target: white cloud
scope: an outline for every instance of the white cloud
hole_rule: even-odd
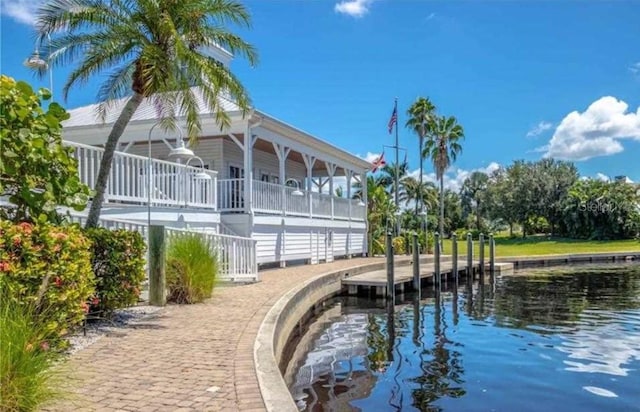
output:
[[[551,157],[559,159],[576,161],[587,160],[594,157],[611,155],[622,152],[624,148],[621,142],[626,139],[632,139],[640,141],[640,106],[636,112],[628,111],[629,105],[623,101],[610,96],[605,96],[594,102],[582,113],[575,111],[570,113],[564,118],[556,129],[548,145],[537,149],[544,152],[544,157]]]
[[[605,174],[601,173],[597,173],[596,175],[596,179],[599,180],[606,182],[609,182],[610,180],[610,178]]]
[[[426,17],[425,21],[427,21],[431,20],[436,17],[436,14],[437,13],[433,12],[431,13]]]
[[[629,70],[633,75],[637,75],[640,76],[640,61],[629,66]]]
[[[43,0],[3,0],[2,3],[1,14],[6,16],[20,23],[31,25],[35,25],[35,15]]]
[[[464,182],[473,172],[478,171],[488,174],[490,174],[501,167],[497,162],[491,162],[488,166],[471,170],[467,170],[454,167],[445,173],[443,181],[445,189],[450,189],[458,193]],[[439,181],[437,180],[435,172],[423,173],[423,180],[433,182],[439,188]],[[410,172],[409,175],[417,179],[419,178],[419,169]]]
[[[375,0],[344,0],[334,5],[334,10],[338,13],[346,14],[353,17],[358,18],[363,17],[369,10],[369,5]]]
[[[357,156],[364,160],[365,160],[370,163],[375,162],[373,161],[377,160],[380,155],[380,153],[377,153],[367,152],[365,156],[361,155],[358,154]]]
[[[543,121],[541,121],[527,132],[526,137],[531,138],[536,137],[553,127],[553,124],[549,122]]]

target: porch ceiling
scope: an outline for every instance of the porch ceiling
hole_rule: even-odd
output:
[[[254,145],[254,150],[258,150],[277,156],[271,141],[265,140],[258,137],[257,141]],[[325,163],[322,159],[317,159],[312,169],[314,177],[326,177],[328,174]],[[305,164],[301,153],[292,149],[287,158],[287,160],[299,163],[304,166]],[[336,170],[336,176],[345,176],[346,174],[345,169],[339,166]],[[222,138],[235,144],[229,136],[211,136],[203,139],[212,138]],[[244,144],[244,134],[234,134],[234,137]]]

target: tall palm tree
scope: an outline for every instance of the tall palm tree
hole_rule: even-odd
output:
[[[201,130],[198,102],[193,86],[197,86],[207,107],[213,112],[218,125],[222,128],[230,126],[230,120],[219,99],[222,94],[237,103],[244,113],[248,110],[250,102],[244,87],[228,68],[203,52],[207,47],[221,47],[246,58],[253,66],[257,61],[257,53],[252,46],[227,29],[228,24],[250,27],[250,15],[243,5],[234,0],[48,0],[38,10],[37,25],[40,37],[51,36],[52,53],[47,57],[53,66],[79,62],[70,74],[63,89],[65,99],[71,87],[84,85],[92,76],[103,75],[105,79],[98,91],[99,112],[104,118],[113,100],[129,96],[107,139],[96,183],[95,192],[87,222],[88,227],[97,225],[114,154],[118,141],[135,112],[145,99],[150,99],[158,111],[165,128],[170,129],[176,127],[176,117],[183,117],[186,121],[189,136],[193,141]]]
[[[436,108],[428,98],[420,97],[410,106],[407,112],[409,118],[407,121],[406,126],[419,136],[419,166],[420,170],[419,179],[419,187],[422,187],[423,175],[423,164],[424,156],[422,155],[424,142],[425,138],[431,134],[431,126],[435,117]],[[415,210],[417,215],[423,204],[416,203]]]
[[[399,164],[397,169],[395,163],[388,164],[382,167],[379,179],[379,183],[385,188],[390,195],[394,195],[395,199],[395,184],[396,170],[398,175],[398,180],[400,183],[407,174],[409,170],[408,162],[404,162]],[[398,196],[401,197],[401,193],[402,188],[398,186]]]
[[[433,210],[437,204],[437,190],[435,186],[432,182],[423,182],[422,184],[415,178],[411,176],[406,176],[401,182],[403,190],[401,201],[402,199],[407,207],[412,201],[419,205],[424,205]]]
[[[432,133],[427,140],[423,152],[423,157],[428,158],[432,161],[436,174],[436,176],[440,183],[440,206],[439,229],[441,237],[443,236],[444,216],[444,187],[443,178],[446,171],[455,160],[462,150],[460,142],[464,137],[464,131],[461,125],[458,124],[456,118],[452,116],[450,117],[443,116],[435,118],[431,126]]]

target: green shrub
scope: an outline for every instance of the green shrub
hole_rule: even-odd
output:
[[[42,323],[45,339],[49,340],[51,347],[65,346],[62,338],[75,326],[81,322],[89,308],[88,301],[94,294],[94,277],[91,270],[89,249],[90,241],[83,236],[79,228],[73,226],[59,227],[46,224],[32,225],[28,223],[13,224],[7,221],[0,221],[0,281],[6,288],[7,300],[16,304],[33,305],[38,322]]]
[[[404,236],[399,236],[392,239],[392,242],[394,250],[394,254],[397,255],[401,255],[406,253],[406,245]]]
[[[145,245],[143,237],[137,232],[124,230],[110,230],[103,228],[93,228],[85,231],[85,235],[92,241],[91,254],[91,263],[96,282],[96,298],[91,304],[91,311],[98,311],[109,316],[114,310],[136,304],[140,294],[140,287],[145,278]]]
[[[49,347],[49,343],[46,339],[47,328],[37,320],[34,305],[19,304],[0,290],[0,411],[35,411],[48,402],[60,397],[63,392],[59,389],[61,382],[59,369],[51,369],[51,364],[55,357],[55,353]]]
[[[184,233],[172,238],[168,245],[166,270],[168,293],[167,301],[177,303],[194,303],[201,302],[207,298],[211,297],[218,269],[217,257],[213,250],[211,242],[204,237],[197,234]]]
[[[87,186],[81,183],[77,169],[77,162],[71,155],[72,149],[62,145],[62,129],[61,122],[69,118],[69,114],[57,102],[49,103],[45,112],[41,100],[45,101],[51,99],[51,92],[42,88],[36,93],[27,83],[2,75],[0,79],[0,155],[0,197],[7,197],[14,207],[0,207],[0,217],[17,222],[43,220],[56,223],[61,220],[55,207],[62,205],[79,210],[84,209],[88,200],[89,190]]]

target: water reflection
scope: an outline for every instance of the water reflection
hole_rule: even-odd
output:
[[[531,271],[527,275],[496,278],[486,275],[483,282],[463,280],[459,286],[455,280],[441,290],[425,289],[422,296],[411,296],[393,307],[362,299],[350,299],[337,304],[314,323],[299,343],[287,370],[286,378],[301,408],[310,411],[427,411],[476,409],[481,401],[484,409],[514,410],[562,409],[568,401],[584,410],[633,409],[637,406],[637,383],[640,379],[640,265],[598,267],[587,266],[572,270],[555,268]]]

